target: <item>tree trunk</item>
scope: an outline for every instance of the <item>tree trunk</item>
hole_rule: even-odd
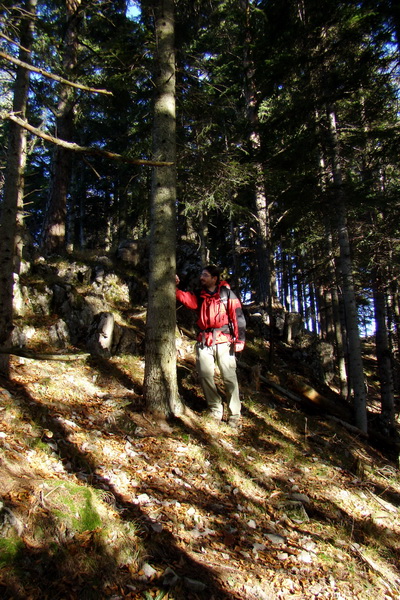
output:
[[[155,92],[153,148],[155,158],[173,162],[172,167],[157,167],[153,170],[151,202],[150,270],[146,334],[144,393],[147,410],[166,416],[177,415],[182,411],[182,405],[178,395],[176,365],[176,350],[175,339],[176,317],[175,279],[176,265],[175,249],[176,241],[176,165],[175,66],[174,35],[174,0],[159,0],[152,4],[155,16],[156,53],[155,62]]]
[[[303,322],[304,322],[304,293],[303,284],[302,261],[303,263],[301,254],[298,254],[296,260],[296,283],[297,305],[297,309],[300,315]]]
[[[309,287],[309,319],[311,322],[311,332],[318,334],[317,319],[317,311],[315,294],[315,290],[314,283],[310,280]]]
[[[332,232],[331,219],[331,215],[327,212],[324,221],[324,236],[326,251],[328,257],[327,268],[327,278],[330,287],[328,291],[331,301],[332,311],[331,309],[333,329],[332,339],[330,335],[328,341],[334,344],[336,361],[339,375],[339,382],[341,394],[343,398],[348,398],[348,380],[346,362],[345,346],[343,332],[338,289],[338,272],[335,257],[335,250]],[[321,151],[320,160],[320,184],[325,193],[327,189],[327,172],[324,158]],[[315,120],[319,120],[318,114]]]
[[[389,348],[389,344],[387,324],[386,298],[382,283],[382,279],[376,271],[373,286],[374,308],[374,312],[376,327],[375,341],[376,345],[376,352],[381,393],[381,411],[383,423],[391,430],[394,425],[395,417],[393,382],[391,353]]]
[[[400,353],[400,306],[398,288],[398,283],[392,276],[391,278],[390,293],[388,303],[388,309],[390,312],[392,327],[390,330],[391,336],[391,342],[392,354],[394,358],[394,385],[395,393],[398,394],[400,387],[400,363],[399,359]]]
[[[25,130],[15,123],[10,122],[7,155],[7,161],[0,229],[0,345],[8,345],[8,340],[13,327],[13,301],[14,273],[19,273],[19,269],[22,250],[23,204],[26,156],[27,134]],[[25,63],[29,60],[30,50],[33,39],[33,20],[36,10],[36,0],[26,0],[24,7],[24,13],[21,22],[20,46],[19,59]],[[14,87],[13,106],[13,112],[25,119],[28,94],[30,70],[18,65]],[[0,370],[7,375],[9,364],[7,355],[2,355],[0,359]]]
[[[356,426],[365,433],[367,432],[367,418],[366,395],[360,336],[358,326],[358,318],[355,289],[351,256],[349,235],[347,225],[347,218],[340,161],[336,122],[336,115],[332,109],[328,109],[328,115],[331,141],[332,161],[332,172],[335,189],[335,194],[337,217],[338,236],[340,252],[340,266],[343,288],[343,300],[345,315],[348,345],[348,355],[350,384],[353,391],[354,412]]]
[[[270,319],[272,323],[272,306],[274,302],[273,293],[276,287],[272,280],[274,271],[271,237],[270,210],[266,192],[263,166],[257,157],[261,147],[261,140],[259,132],[259,125],[256,92],[254,80],[255,69],[253,59],[251,55],[252,37],[249,22],[249,15],[250,5],[249,0],[240,0],[245,20],[244,69],[245,93],[247,116],[250,126],[250,133],[249,140],[253,155],[255,179],[254,188],[254,195],[255,213],[257,221],[257,233],[258,237],[257,256],[259,275],[258,280],[258,301],[268,309]]]
[[[328,277],[331,286],[330,293],[332,304],[333,334],[333,341],[335,348],[336,359],[339,373],[339,378],[341,394],[343,398],[348,398],[348,386],[344,344],[342,328],[342,324],[340,316],[340,309],[339,296],[337,286],[337,271],[334,256],[332,235],[330,227],[326,223],[325,230],[325,238],[329,257],[328,266]]]
[[[47,211],[43,232],[42,250],[46,253],[61,253],[65,250],[66,242],[67,198],[71,179],[72,159],[72,153],[63,147],[55,145],[52,164],[52,178]],[[63,74],[69,79],[73,79],[73,70],[77,62],[77,33],[78,23],[77,14],[81,0],[66,0],[66,10],[67,28],[65,36],[65,50],[63,60]],[[61,85],[57,113],[56,124],[57,130],[56,135],[63,140],[72,141],[73,134],[74,114],[73,104],[74,100],[74,92],[72,87],[65,85]]]

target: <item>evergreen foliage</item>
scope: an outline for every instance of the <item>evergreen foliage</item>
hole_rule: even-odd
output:
[[[338,269],[337,186],[333,173],[329,115],[336,117],[340,168],[361,334],[378,287],[384,293],[388,309],[387,334],[393,372],[398,371],[399,189],[399,86],[400,19],[397,3],[390,0],[337,2],[326,0],[232,0],[200,2],[176,1],[177,209],[178,253],[180,240],[198,243],[200,258],[220,263],[245,299],[259,302],[257,250],[259,239],[254,203],[254,186],[260,164],[269,209],[269,232],[277,273],[277,297],[286,310],[299,312],[312,332],[324,339],[340,329],[346,346],[346,324],[340,318],[343,297]],[[150,159],[154,83],[151,69],[155,53],[151,4],[143,1],[141,18],[130,18],[127,1],[86,0],[75,3],[74,18],[78,18],[76,63],[68,75],[63,70],[66,24],[64,3],[39,0],[30,62],[34,66],[88,87],[106,89],[113,94],[92,93],[76,87],[73,93],[73,143],[100,148],[134,158]],[[101,248],[113,252],[125,238],[146,238],[149,233],[150,169],[73,154],[67,201],[66,242],[77,248]],[[34,247],[39,251],[54,167],[54,149],[48,143],[29,135],[25,185],[25,223]],[[55,136],[61,83],[39,74],[31,75],[27,119],[31,124]],[[23,3],[6,0],[1,3],[1,50],[6,54],[18,57],[18,23]],[[3,119],[0,134],[2,163],[7,160],[6,143],[16,65],[1,57],[0,103]],[[260,142],[257,152],[251,145],[251,129],[245,92],[250,74]],[[339,299],[336,320],[330,299],[333,293]],[[366,332],[374,332],[373,321]]]

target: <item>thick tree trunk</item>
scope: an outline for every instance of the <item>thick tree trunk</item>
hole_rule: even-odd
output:
[[[364,432],[367,432],[367,417],[366,394],[360,336],[358,325],[358,318],[355,289],[351,256],[349,235],[347,225],[347,217],[344,197],[342,176],[340,162],[336,123],[336,114],[329,108],[328,112],[332,149],[332,174],[335,187],[338,235],[340,254],[340,266],[343,289],[343,300],[345,315],[348,345],[348,355],[350,384],[353,391],[354,412],[356,426]]]
[[[146,335],[144,393],[148,411],[168,416],[182,412],[182,405],[178,395],[176,367],[176,352],[175,339],[176,317],[175,277],[176,267],[175,249],[176,241],[176,167],[174,166],[153,169],[151,205],[150,271]],[[153,146],[155,158],[175,162],[176,154],[175,78],[174,27],[174,0],[160,0],[153,4],[155,19],[156,47],[155,70],[156,74],[155,91]]]
[[[24,180],[26,159],[27,134],[25,130],[15,123],[10,122],[7,155],[7,163],[5,179],[3,202],[1,213],[0,236],[0,345],[6,345],[13,327],[13,301],[14,273],[19,274],[22,246]],[[28,62],[33,39],[33,19],[36,9],[36,0],[26,0],[21,24],[20,47],[20,61]],[[24,67],[18,66],[14,87],[13,111],[25,119],[29,84],[29,71]],[[8,374],[8,356],[3,354],[0,358],[0,369],[3,373]]]

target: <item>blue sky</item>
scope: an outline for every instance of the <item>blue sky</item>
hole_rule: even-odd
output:
[[[133,19],[137,18],[140,14],[140,6],[137,0],[128,0],[127,5],[127,16],[132,19]]]

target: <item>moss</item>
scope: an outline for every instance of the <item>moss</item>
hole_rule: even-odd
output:
[[[21,550],[23,546],[22,542],[19,538],[13,537],[6,538],[0,539],[0,568],[13,565]]]
[[[80,533],[84,531],[92,531],[102,526],[102,519],[99,513],[99,506],[96,506],[99,502],[94,492],[89,488],[67,483],[63,483],[58,486],[53,498],[54,506],[53,513],[55,517],[73,531]]]
[[[81,528],[81,531],[92,531],[101,526],[102,521],[97,511],[93,505],[93,495],[90,489],[86,489],[81,492],[84,497],[84,504],[80,508],[80,513],[79,524]]]

